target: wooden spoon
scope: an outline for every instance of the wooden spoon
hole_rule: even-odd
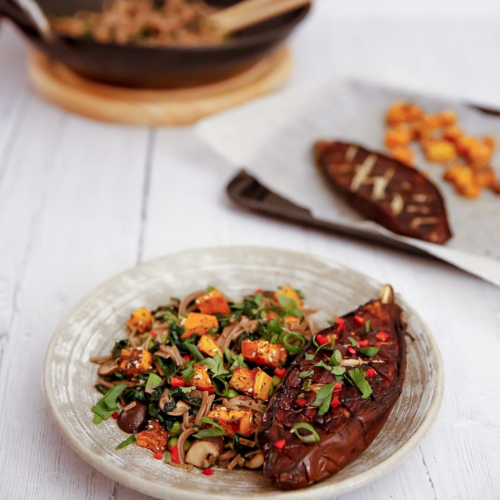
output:
[[[221,37],[242,29],[291,11],[303,6],[310,5],[311,0],[245,0],[235,5],[211,15],[207,19],[209,26],[218,33]]]

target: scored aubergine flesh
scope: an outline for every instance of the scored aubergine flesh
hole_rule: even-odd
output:
[[[442,244],[451,238],[452,234],[449,225],[444,201],[437,187],[426,177],[417,170],[389,157],[354,144],[337,141],[320,141],[315,144],[314,153],[317,165],[332,187],[345,197],[350,204],[365,216],[397,234],[435,243]]]
[[[342,317],[335,325],[319,333],[331,340],[334,348],[342,353],[342,365],[348,370],[358,368],[371,375],[368,380],[372,390],[372,395],[364,400],[358,387],[345,383],[335,394],[341,404],[335,407],[330,406],[325,414],[319,415],[317,406],[313,406],[318,388],[337,381],[326,368],[314,365],[321,361],[329,365],[332,351],[318,350],[312,341],[294,361],[273,396],[264,416],[264,429],[258,436],[264,455],[264,474],[279,487],[286,490],[302,488],[323,480],[339,471],[359,456],[377,436],[402,391],[406,366],[406,345],[405,341],[406,325],[403,321],[401,308],[394,303],[392,288],[386,284],[382,289],[379,299],[371,301]],[[297,422],[311,425],[319,435],[319,442],[310,444],[303,441],[290,431]],[[370,346],[379,346],[381,350],[371,359],[352,348],[349,337],[364,341],[368,340]],[[304,379],[298,375],[312,370],[311,383],[308,390],[303,389]],[[308,402],[299,408],[295,402],[299,395]],[[313,359],[306,360],[306,353],[310,355],[316,353]]]

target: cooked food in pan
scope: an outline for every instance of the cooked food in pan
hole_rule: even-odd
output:
[[[294,361],[278,387],[264,415],[264,427],[259,436],[264,456],[264,474],[283,489],[295,489],[305,487],[331,476],[357,458],[377,436],[402,391],[406,367],[405,326],[401,308],[394,303],[391,286],[384,286],[379,298],[336,320],[334,325],[316,335],[314,339]]]
[[[377,435],[401,392],[405,370],[405,327],[389,286],[383,288],[381,297],[334,321],[333,326],[320,332],[310,316],[316,311],[305,307],[302,293],[286,285],[275,292],[258,290],[235,303],[217,289],[198,291],[180,300],[174,299],[153,311],[141,308],[133,312],[128,323],[128,336],[116,343],[110,355],[91,360],[99,364],[97,389],[105,395],[92,407],[96,425],[111,417],[129,437],[118,445],[117,450],[134,443],[151,451],[154,458],[188,470],[199,467],[205,475],[214,474],[215,467],[261,469],[280,488],[301,488],[332,475],[357,457]]]
[[[315,146],[314,152],[317,166],[333,188],[346,198],[350,204],[368,218],[398,234],[435,243],[443,244],[452,236],[443,199],[437,187],[421,173],[398,160],[369,150],[354,144],[337,141],[319,141]]]
[[[130,44],[157,46],[183,46],[214,45],[222,42],[220,36],[208,28],[204,22],[207,16],[219,10],[206,4],[201,0],[167,0],[160,2],[153,0],[110,0],[104,7],[103,12],[80,11],[73,15],[56,17],[52,19],[53,28],[62,35],[74,38],[89,37],[103,43]]]
[[[414,166],[414,152],[411,148],[411,143],[415,142],[420,145],[427,161],[442,164],[446,167],[444,179],[453,184],[457,193],[468,198],[476,198],[480,196],[482,189],[488,188],[500,195],[500,182],[491,164],[492,157],[496,144],[495,138],[489,134],[479,138],[469,135],[458,126],[458,116],[454,111],[445,110],[438,114],[426,114],[421,108],[414,104],[399,99],[388,108],[385,119],[387,128],[385,134],[385,144],[390,152],[390,156],[410,166]]]

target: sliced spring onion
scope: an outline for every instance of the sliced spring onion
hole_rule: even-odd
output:
[[[312,425],[303,422],[301,423],[297,423],[292,427],[291,432],[296,434],[297,437],[303,442],[307,444],[320,442],[320,437]],[[308,431],[308,434],[303,435],[299,431],[300,429]]]
[[[116,450],[121,449],[136,441],[136,437],[133,433],[132,435],[128,437],[128,438],[117,445]]]
[[[189,342],[183,342],[184,345],[198,361],[203,361],[204,357],[198,349],[193,343]]]
[[[301,335],[293,332],[289,332],[291,333],[286,334],[283,339],[283,343],[286,349],[293,354],[297,354],[301,352],[306,343],[306,339]],[[300,342],[300,345],[295,345],[291,342]]]

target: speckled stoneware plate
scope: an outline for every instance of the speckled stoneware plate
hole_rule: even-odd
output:
[[[125,272],[103,284],[77,305],[57,330],[49,346],[44,373],[44,386],[47,403],[63,436],[83,459],[107,476],[133,489],[161,499],[204,500],[208,497],[248,499],[263,495],[266,499],[315,500],[331,498],[373,481],[401,463],[420,443],[436,418],[443,394],[443,371],[440,356],[431,334],[419,315],[397,295],[397,301],[406,312],[410,332],[414,339],[408,342],[408,364],[403,393],[376,440],[356,461],[328,480],[304,490],[285,492],[275,489],[259,472],[244,470],[219,470],[209,478],[196,471],[190,473],[153,459],[150,451],[133,445],[116,452],[115,446],[127,437],[111,419],[98,425],[93,424],[90,408],[100,397],[94,387],[97,367],[88,361],[90,357],[107,354],[116,339],[123,337],[125,324],[132,310],[141,306],[153,308],[175,296],[183,296],[194,290],[213,284],[235,299],[258,288],[273,289],[288,282],[306,293],[306,305],[322,310],[315,316],[325,327],[327,318],[346,313],[361,304],[378,296],[380,284],[357,272],[327,259],[301,253],[257,247],[228,247],[188,251],[156,259]]]

